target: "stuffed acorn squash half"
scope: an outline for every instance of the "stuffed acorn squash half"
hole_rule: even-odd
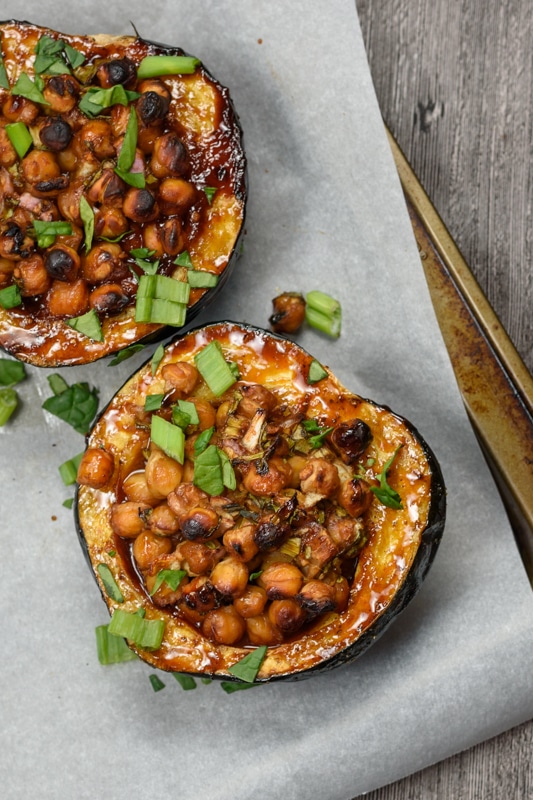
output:
[[[169,326],[179,329],[211,300],[229,275],[243,226],[245,201],[245,160],[239,126],[228,93],[197,60],[178,49],[151,43],[137,37],[81,36],[64,35],[25,22],[1,23],[0,100],[0,346],[19,359],[45,368],[87,363],[139,343],[170,334]]]
[[[407,421],[386,408],[349,392],[331,373],[294,342],[253,327],[228,322],[208,325],[179,337],[167,346],[161,359],[145,364],[118,392],[93,427],[79,469],[75,511],[80,538],[112,617],[109,630],[125,637],[141,658],[159,669],[230,680],[235,666],[254,651],[261,655],[257,681],[303,677],[354,660],[376,639],[418,590],[438,547],[445,521],[445,490],[439,466],[424,440]]]

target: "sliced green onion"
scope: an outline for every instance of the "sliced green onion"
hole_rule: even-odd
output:
[[[165,688],[165,683],[155,674],[150,674],[149,679],[153,690],[156,692],[160,691]]]
[[[174,327],[181,327],[185,324],[187,309],[185,304],[157,298],[154,298],[151,305],[150,318],[150,322],[156,324],[168,325]]]
[[[0,358],[0,385],[5,386],[12,386],[17,384],[26,378],[26,371],[23,363],[13,360]]]
[[[223,450],[219,449],[219,455],[222,467],[222,479],[225,487],[231,490],[235,490],[237,485],[235,472],[228,456]]]
[[[144,411],[156,411],[160,409],[165,395],[163,394],[154,394],[147,394],[145,398]]]
[[[306,320],[309,325],[335,338],[340,335],[341,327],[341,307],[339,302],[330,296],[318,290],[310,291],[306,296]]]
[[[192,402],[180,399],[177,404],[179,409],[180,410],[189,416],[190,422],[189,424],[195,425],[199,425],[200,421],[197,410],[196,405]]]
[[[13,95],[21,96],[43,105],[50,105],[45,99],[38,85],[44,83],[36,77],[34,83],[25,72],[21,72],[12,90]]]
[[[213,435],[215,428],[211,427],[206,429],[199,434],[194,443],[194,453],[195,457],[196,457],[205,451]]]
[[[172,673],[175,679],[180,685],[184,690],[193,690],[197,687],[195,679],[191,676],[180,673]]]
[[[0,427],[6,424],[6,423],[12,415],[18,404],[18,397],[16,391],[9,387],[0,389]]]
[[[193,481],[194,485],[213,496],[219,496],[224,490],[224,486],[221,461],[218,448],[213,445],[209,445],[202,453],[197,456],[194,462],[194,470]]]
[[[7,89],[11,88],[10,87],[9,81],[5,67],[4,61],[3,59],[3,55],[1,51],[1,33],[0,35],[0,87]]]
[[[73,485],[76,482],[79,465],[83,456],[83,451],[77,455],[61,464],[58,469],[61,477],[65,486]]]
[[[190,416],[186,413],[180,410],[180,409],[177,405],[172,407],[172,423],[177,426],[184,430],[188,427],[191,422]]]
[[[83,194],[80,200],[79,211],[80,209],[80,216],[84,226],[85,240],[85,248],[87,253],[91,248],[94,235],[94,230],[95,218],[94,211]]]
[[[109,362],[108,366],[115,366],[123,361],[128,359],[134,355],[134,354],[143,350],[145,346],[143,344],[137,343],[138,344],[133,344],[118,352],[116,356]]]
[[[164,620],[160,619],[147,620],[135,613],[128,612],[118,607],[114,612],[108,628],[109,633],[126,639],[144,649],[154,650],[159,648],[163,638],[165,625]]]
[[[100,664],[105,665],[128,662],[138,658],[136,654],[130,649],[124,639],[118,636],[109,634],[108,629],[109,625],[101,625],[95,629],[98,659]]]
[[[313,359],[309,367],[307,379],[307,383],[311,385],[320,381],[328,376],[327,372],[317,360]]]
[[[33,225],[33,230],[37,237],[37,243],[39,247],[44,249],[51,246],[55,241],[56,236],[61,235],[70,235],[72,232],[72,227],[71,223],[64,221],[54,221],[50,222],[38,220],[34,220]]]
[[[219,280],[218,275],[202,270],[188,270],[187,280],[191,288],[211,288],[216,286]]]
[[[190,287],[188,283],[162,275],[142,275],[139,280],[139,287],[137,293],[135,318],[137,322],[147,322],[170,325],[180,327],[185,323],[187,308],[186,304],[190,295]]]
[[[175,265],[187,267],[185,268],[189,269],[195,269],[192,262],[188,251],[182,251],[173,262]]]
[[[75,317],[65,320],[66,324],[94,341],[102,342],[104,339],[103,333],[100,322],[95,310],[91,309],[90,311],[79,317]]]
[[[18,156],[22,159],[26,154],[32,145],[33,141],[32,137],[25,123],[20,121],[14,123],[6,124],[5,129],[8,136]]]
[[[184,453],[185,437],[182,429],[176,426],[159,416],[153,415],[151,419],[151,438],[154,444],[158,445],[169,457],[173,458],[181,464],[184,464]]]
[[[152,376],[154,376],[162,359],[164,356],[164,347],[161,343],[156,349],[153,354],[151,361],[151,372]]]
[[[147,78],[156,77],[164,75],[193,74],[196,68],[201,63],[198,58],[186,56],[154,55],[143,58],[137,70],[137,77],[139,80]]]
[[[121,592],[109,567],[103,563],[97,565],[97,570],[106,591],[109,597],[116,602],[120,603],[124,603],[124,598]]]
[[[19,287],[13,284],[1,290],[0,291],[0,306],[6,309],[10,309],[22,304],[22,298]]]
[[[203,188],[207,198],[209,205],[211,205],[214,196],[217,190],[215,187],[204,186]]]
[[[221,396],[229,388],[234,384],[236,379],[228,364],[225,360],[220,343],[214,340],[196,354],[194,358],[198,370],[215,396]]]
[[[236,677],[245,682],[250,684],[254,682],[263,662],[267,652],[268,646],[264,645],[257,648],[235,664],[229,667],[228,671]]]
[[[47,378],[49,384],[52,391],[54,395],[60,395],[69,388],[68,384],[62,376],[56,373],[54,373]]]
[[[74,501],[74,498],[70,497],[72,498],[67,498],[67,499],[63,501],[62,506],[68,509],[72,509]]]
[[[186,577],[187,573],[185,570],[163,569],[158,572],[154,585],[150,594],[151,597],[155,594],[164,582],[169,586],[172,591],[176,591],[182,580]]]

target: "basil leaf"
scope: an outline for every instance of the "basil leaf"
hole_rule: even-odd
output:
[[[144,411],[155,411],[160,409],[164,398],[164,394],[148,394],[145,398]]]
[[[245,682],[251,684],[254,682],[264,660],[268,649],[266,644],[257,648],[235,664],[229,667],[228,671],[236,677]]]
[[[179,673],[172,673],[177,682],[181,685],[182,689],[187,690],[193,690],[197,687],[195,679],[191,676]]]
[[[69,44],[65,42],[64,45],[64,52],[67,60],[73,69],[80,67],[85,61],[85,57],[82,52],[73,47]]]
[[[156,372],[158,367],[164,355],[164,347],[161,343],[155,350],[151,360],[151,371],[152,377]]]
[[[83,194],[80,200],[80,216],[84,225],[85,239],[85,248],[87,253],[91,249],[94,233],[94,211]]]
[[[194,470],[193,481],[194,485],[213,496],[219,496],[224,490],[224,485],[222,471],[222,467],[218,449],[213,445],[209,445],[204,451],[197,456],[194,462]]]
[[[78,317],[74,317],[66,320],[66,324],[94,341],[101,342],[104,340],[103,332],[101,326],[100,321],[94,309],[91,309],[90,311]]]
[[[60,394],[69,388],[68,384],[60,374],[54,373],[47,378],[49,384],[52,391],[55,396]]]
[[[221,461],[222,469],[222,479],[225,487],[231,490],[235,490],[237,485],[236,476],[231,461],[227,455],[222,449],[218,449],[219,456]]]
[[[108,366],[115,366],[123,361],[128,359],[138,352],[144,349],[145,345],[138,343],[137,344],[133,344],[126,348],[118,352],[116,356],[109,362]]]
[[[217,190],[215,187],[204,186],[203,188],[207,198],[209,205],[211,205],[214,196]]]
[[[124,182],[136,188],[145,188],[146,180],[143,172],[134,172],[124,171],[115,166],[114,171]]]
[[[2,359],[0,361],[0,385],[5,386],[12,386],[22,381],[26,376],[25,366],[20,362],[9,359]]]
[[[179,266],[183,266],[189,269],[195,269],[192,262],[188,251],[182,251],[176,258],[173,263]]]
[[[109,597],[116,602],[120,603],[124,603],[124,598],[119,588],[111,571],[107,565],[103,563],[97,565],[97,570],[106,591]]]
[[[0,291],[0,306],[6,310],[13,308],[22,304],[22,298],[19,287],[13,284],[13,285],[6,287]]]
[[[58,394],[46,399],[42,406],[45,410],[71,425],[76,431],[84,435],[89,431],[90,425],[98,409],[98,394],[96,389],[91,389],[87,383],[76,383]]]
[[[134,107],[130,107],[130,111],[127,125],[124,137],[117,161],[117,168],[122,172],[129,172],[133,164],[135,159],[138,131],[137,115]]]
[[[261,684],[247,683],[240,683],[224,681],[221,681],[220,685],[223,690],[228,694],[243,690],[258,688]]]
[[[201,432],[197,438],[194,443],[194,453],[196,457],[205,451],[214,432],[215,428],[212,427]]]
[[[307,382],[309,384],[314,384],[327,377],[328,373],[317,360],[313,359],[310,365],[308,373]]]
[[[155,594],[164,582],[169,586],[172,591],[176,591],[182,580],[187,574],[186,570],[163,569],[158,572],[154,585],[150,594],[151,597]]]
[[[32,81],[26,73],[22,72],[12,89],[12,94],[15,95],[25,97],[39,104],[48,105],[50,104],[46,101],[37,81]]]
[[[0,428],[7,422],[14,412],[18,405],[18,396],[15,390],[10,387],[0,389]]]

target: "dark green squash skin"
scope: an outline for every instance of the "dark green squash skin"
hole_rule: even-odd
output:
[[[390,602],[367,629],[339,652],[315,665],[304,669],[298,669],[257,679],[257,684],[268,683],[278,680],[301,680],[353,662],[365,653],[396,619],[418,592],[436,555],[444,530],[446,514],[446,490],[441,468],[432,450],[414,426],[403,417],[393,412],[386,406],[378,404],[371,400],[360,398],[364,402],[391,414],[415,438],[427,461],[431,475],[430,484],[430,500],[426,524],[422,532],[415,556],[407,573]],[[175,337],[169,344],[217,325],[237,325],[240,329],[256,334],[265,334],[276,341],[287,342],[283,337],[247,324],[227,322],[210,324]],[[88,565],[96,580],[95,570],[96,566],[92,564],[89,548],[79,516],[78,500],[80,487],[76,486],[74,511],[77,534]],[[207,671],[203,672],[189,671],[190,676],[206,677],[216,680],[239,681],[230,674],[218,674]],[[106,413],[105,408],[91,427],[91,432],[97,425],[99,419]],[[104,601],[106,595],[98,583]],[[142,652],[133,647],[142,659]],[[302,348],[296,345],[304,354],[309,355]],[[157,665],[161,670],[166,667]]]
[[[156,329],[144,336],[133,339],[122,346],[109,348],[104,352],[96,354],[90,352],[91,340],[87,339],[87,348],[83,353],[83,345],[80,345],[81,356],[74,358],[62,358],[60,354],[54,357],[40,355],[37,346],[31,352],[24,347],[18,348],[16,337],[7,337],[5,342],[0,329],[0,350],[24,362],[36,367],[55,368],[88,364],[101,359],[112,358],[124,349],[135,344],[147,345],[163,341],[186,329],[200,313],[209,307],[223,289],[230,277],[241,254],[246,218],[246,208],[248,189],[248,177],[247,162],[243,144],[243,132],[232,100],[227,89],[221,85],[203,63],[196,69],[217,86],[224,96],[226,103],[224,121],[227,127],[232,133],[235,178],[233,182],[235,198],[242,204],[242,212],[240,228],[228,258],[227,264],[219,275],[217,286],[205,290],[200,298],[188,307],[184,325],[180,328],[159,324]],[[150,55],[166,55],[187,56],[191,55],[180,48],[156,42],[137,36],[136,41],[148,47]],[[26,26],[39,29],[42,27],[30,22],[11,19],[0,21],[0,26],[9,25]],[[39,332],[39,323],[36,319],[32,327],[36,330],[36,340],[46,338],[46,333]],[[67,39],[71,35],[58,33],[62,37]],[[47,28],[42,28],[43,32],[47,32]]]

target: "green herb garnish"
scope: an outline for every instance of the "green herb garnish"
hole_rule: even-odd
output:
[[[86,199],[84,195],[81,195],[80,204],[79,208],[80,212],[80,216],[84,226],[85,242],[85,249],[87,253],[91,248],[94,235],[95,214],[92,208]]]
[[[137,343],[129,346],[118,352],[116,356],[109,362],[108,366],[115,366],[123,361],[128,359],[134,355],[134,354],[143,350],[145,346],[143,344]]]
[[[340,335],[341,327],[341,307],[339,302],[330,296],[318,290],[310,291],[306,296],[306,308],[305,317],[308,324],[332,337],[336,338]]]
[[[219,278],[217,274],[201,270],[189,270],[187,277],[188,282],[191,288],[214,288],[218,283]]]
[[[13,284],[0,290],[0,306],[7,310],[18,306],[22,304],[22,298],[19,287]]]
[[[11,388],[2,388],[0,391],[0,427],[6,424],[14,412],[18,404],[18,397],[16,391]]]
[[[118,104],[128,106],[131,102],[140,97],[139,93],[132,91],[125,90],[121,84],[119,84],[107,89],[102,89],[95,87],[90,87],[84,94],[79,104],[79,109],[85,114],[90,117],[97,117],[104,109]]]
[[[3,53],[1,51],[1,33],[0,36],[0,87],[5,89],[9,89],[10,87],[9,81],[6,70],[3,57]]]
[[[124,639],[118,636],[109,634],[108,629],[109,625],[101,625],[95,629],[98,659],[100,664],[105,665],[129,662],[138,658],[136,654],[130,649]]]
[[[149,679],[153,690],[156,692],[160,691],[165,688],[165,683],[155,674],[150,674]]]
[[[188,251],[182,251],[173,262],[175,265],[187,267],[185,268],[189,269],[195,269],[192,262]]]
[[[64,221],[48,221],[34,220],[32,227],[29,232],[35,234],[38,247],[43,248],[49,247],[54,243],[57,236],[64,235],[68,235],[72,234],[72,226],[70,222]]]
[[[81,316],[71,318],[65,320],[66,324],[94,341],[101,342],[105,339],[104,338],[99,318],[94,309],[92,309]]]
[[[65,486],[73,485],[76,482],[78,470],[83,455],[83,451],[76,456],[66,461],[58,467],[59,472]]]
[[[224,487],[222,466],[218,448],[214,445],[210,445],[195,458],[193,481],[194,485],[213,496],[217,496],[223,493]]]
[[[326,378],[328,374],[322,366],[317,360],[313,359],[309,367],[307,379],[307,383],[311,385],[318,382],[324,378]]]
[[[153,354],[151,361],[151,373],[153,377],[157,371],[159,365],[164,355],[164,347],[161,343],[156,349]]]
[[[223,690],[228,694],[243,690],[258,688],[261,684],[249,683],[241,683],[225,681],[221,681],[220,685]]]
[[[120,603],[124,603],[124,598],[119,588],[111,571],[107,565],[103,563],[97,565],[97,570],[106,591],[109,597],[116,602]]]
[[[189,424],[195,425],[199,425],[200,421],[197,410],[196,405],[190,401],[183,400],[179,399],[177,405],[178,409],[189,417]]]
[[[198,370],[215,396],[220,396],[235,383],[236,377],[228,364],[225,360],[221,346],[219,342],[214,340],[198,352],[194,357],[195,363]]]
[[[156,593],[163,583],[166,583],[172,591],[176,591],[182,580],[186,577],[187,573],[185,570],[163,569],[158,572],[154,585],[150,594],[151,597]]]
[[[204,186],[203,188],[207,198],[209,205],[211,205],[214,196],[217,190],[215,187]]]
[[[87,383],[77,383],[69,386],[65,383],[66,388],[57,392],[43,403],[42,407],[49,412],[71,425],[75,430],[83,435],[87,433],[98,408],[98,393],[96,389],[91,389]],[[57,389],[62,380],[60,376],[55,377],[60,379],[57,383]]]
[[[23,363],[9,359],[0,358],[0,386],[13,386],[24,380],[26,376],[26,371]]]
[[[194,442],[194,452],[195,458],[201,454],[206,450],[215,430],[213,426],[201,432]]]
[[[151,436],[152,442],[160,447],[169,457],[173,458],[181,464],[184,464],[184,453],[185,437],[182,429],[168,421],[154,414],[151,419]]]
[[[160,409],[165,395],[160,393],[154,394],[147,394],[145,398],[144,411],[156,411]]]
[[[18,122],[6,124],[5,130],[16,152],[20,159],[24,157],[32,145],[33,144],[33,140],[29,130],[24,122]]]
[[[195,679],[191,676],[180,673],[172,673],[174,678],[180,685],[184,690],[193,690],[197,687]]]
[[[322,446],[326,437],[333,429],[333,427],[328,427],[326,428],[320,427],[315,419],[305,419],[302,423],[305,430],[309,433],[314,433],[315,435],[310,437],[308,441],[312,448],[312,449],[316,449]]]
[[[24,97],[36,103],[44,105],[49,105],[42,93],[42,89],[44,85],[43,81],[37,75],[33,82],[25,72],[21,72],[15,84],[12,89],[12,94],[18,96]]]
[[[264,645],[257,648],[227,670],[236,677],[248,684],[253,684],[265,658],[268,647]]]
[[[377,476],[380,481],[380,487],[370,486],[369,488],[376,496],[382,504],[393,509],[398,510],[403,508],[400,495],[388,484],[387,477],[387,473],[402,445],[400,445],[394,452],[382,468],[380,475]]]

